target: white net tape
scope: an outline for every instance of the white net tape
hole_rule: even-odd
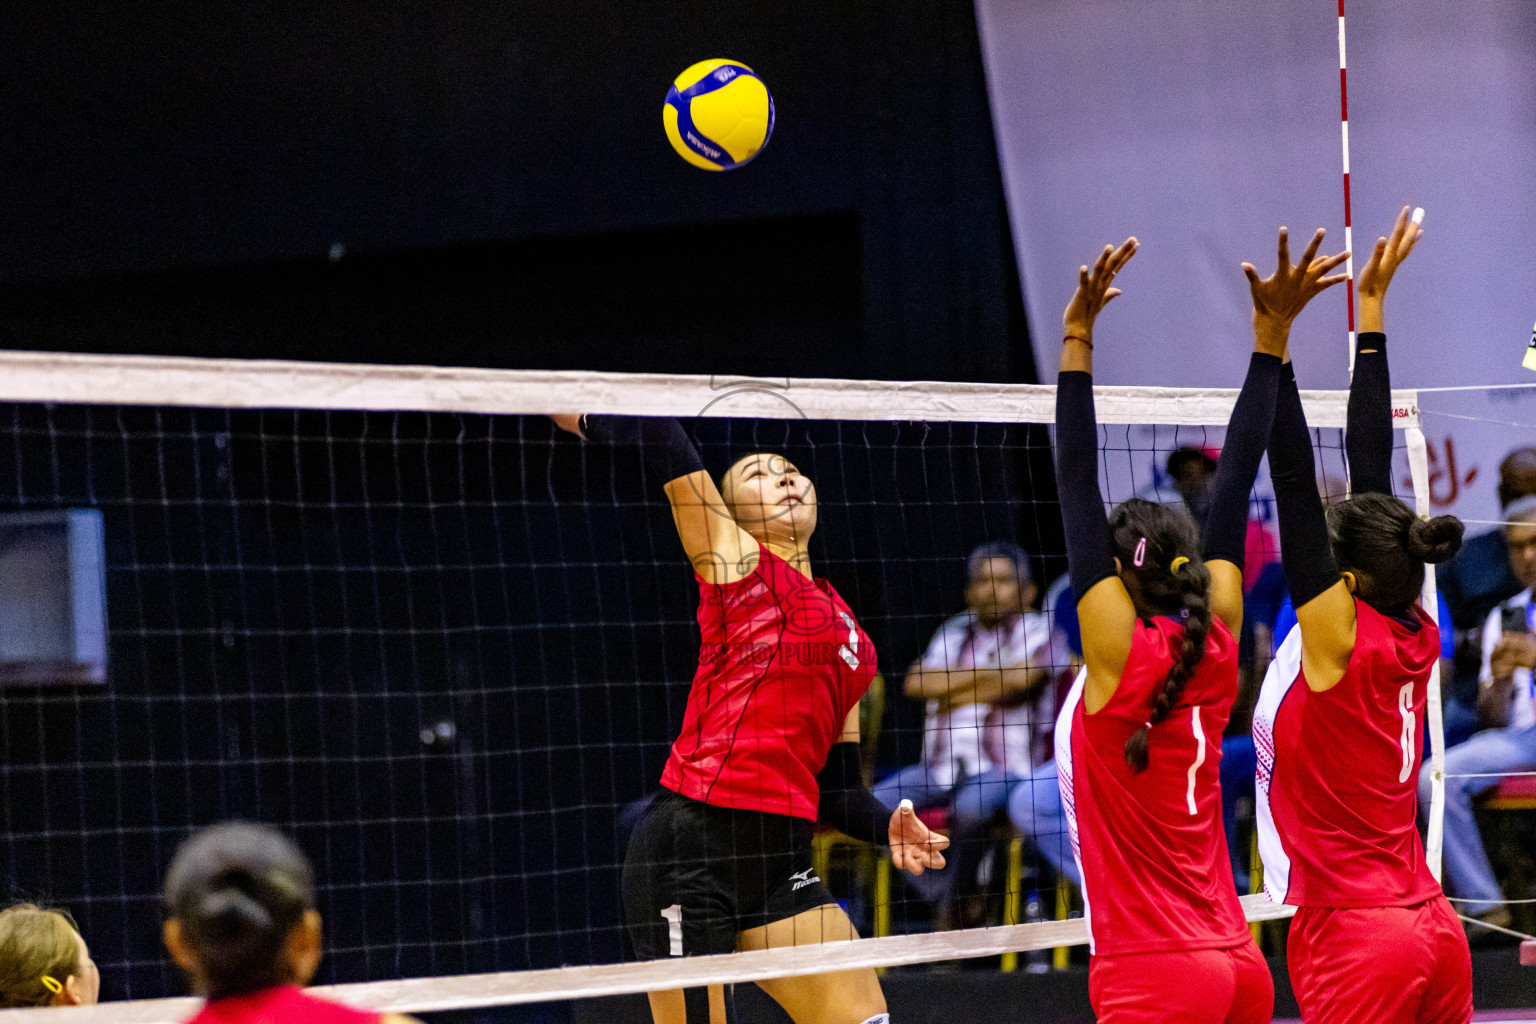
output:
[[[557,371],[525,371],[273,361],[0,352],[0,401],[277,409],[431,411],[489,414],[528,414],[569,411],[655,415],[896,421],[1050,423],[1054,417],[1054,386],[933,382],[901,382]],[[1099,422],[1226,426],[1238,389],[1126,387],[1096,388]],[[1346,391],[1302,391],[1302,400],[1311,427],[1340,428],[1346,423]],[[1394,427],[1405,428],[1419,424],[1416,391],[1393,391]]]
[[[0,352],[0,401],[200,407],[530,414],[564,410],[656,415],[991,423],[1051,423],[1054,417],[1054,386],[858,381],[563,372],[533,372],[429,367]],[[986,956],[1087,943],[1086,923],[1073,919],[669,960],[350,984],[317,990],[346,1003],[379,1011],[419,1012],[577,999],[866,968]],[[1096,392],[1101,423],[1224,427],[1237,397],[1236,389],[1101,387]],[[196,999],[168,999],[85,1008],[0,1011],[1,1021],[47,1020],[51,1024],[169,1024],[189,1019],[200,1005]],[[1393,393],[1394,425],[1407,431],[1411,476],[1422,507],[1428,491],[1416,391]],[[1345,421],[1347,393],[1306,390],[1301,397],[1313,427],[1341,428]],[[1256,894],[1241,899],[1250,922],[1288,918],[1294,910]],[[1438,784],[1431,819],[1430,861],[1438,871],[1441,798]],[[1431,727],[1437,783],[1443,747],[1432,689]],[[1426,606],[1434,609],[1432,576]]]
[[[378,1012],[415,1013],[583,999],[866,968],[989,956],[1087,943],[1087,928],[1082,918],[928,934],[842,941],[816,945],[635,963],[415,979],[320,987],[313,990],[317,995]],[[197,1013],[201,1000],[186,998],[110,1004],[92,1008],[54,1008],[0,1011],[0,1021],[49,1021],[53,1024],[179,1024]],[[1249,922],[1285,919],[1293,915],[1295,907],[1274,904],[1261,894],[1240,897]]]

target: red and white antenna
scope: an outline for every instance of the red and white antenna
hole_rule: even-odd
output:
[[[1342,155],[1344,208],[1344,248],[1352,253],[1352,238],[1350,188],[1350,157],[1347,88],[1346,36],[1344,0],[1338,0],[1338,15],[1341,109]],[[1353,259],[1351,254],[1346,263],[1346,290],[1348,337],[1348,365],[1352,376],[1355,358],[1355,321]]]

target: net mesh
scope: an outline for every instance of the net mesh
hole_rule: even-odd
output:
[[[676,735],[698,656],[697,597],[660,485],[631,450],[577,441],[530,411],[590,401],[592,383],[524,381],[531,390],[503,413],[277,408],[287,376],[273,369],[252,397],[218,408],[148,403],[138,394],[88,404],[29,401],[0,406],[0,470],[9,510],[100,509],[104,526],[108,667],[106,684],[9,688],[0,704],[0,805],[7,824],[0,845],[9,897],[70,908],[102,969],[104,999],[153,999],[184,991],[158,945],[159,887],[174,847],[196,826],[234,817],[272,823],[292,833],[315,862],[328,936],[320,983],[526,971],[627,961],[619,882],[625,840]],[[878,649],[882,685],[863,707],[872,782],[924,760],[925,707],[901,695],[904,672],[966,601],[967,553],[984,541],[1021,543],[1042,601],[1065,568],[1048,433],[1050,389],[993,389],[993,407],[1036,401],[1011,423],[967,420],[989,392],[908,391],[879,414],[853,393],[848,418],[723,415],[704,381],[669,382],[604,376],[608,406],[706,408],[686,422],[713,472],[746,451],[781,451],[817,483],[821,507],[812,565],[842,593]],[[849,961],[891,964],[1080,942],[1081,921],[1008,928],[1021,922],[1076,917],[1077,898],[1046,851],[1051,832],[1022,840],[997,808],[962,862],[966,873],[942,899],[893,876],[876,853],[820,836],[817,864],[863,934],[908,936],[844,945]],[[1100,404],[1130,409],[1101,428],[1105,496],[1184,500],[1167,462],[1173,450],[1218,449],[1231,393],[1146,395],[1124,388]],[[1049,730],[1074,662],[1063,624],[1043,618],[1058,634],[1033,653],[1049,680],[1030,700],[1023,751],[1035,769],[1049,758]],[[1341,395],[1310,395],[1320,471],[1342,493]],[[1262,479],[1253,502],[1255,549],[1272,559],[1273,507]],[[394,1009],[478,1005],[455,985],[458,1003],[392,996]],[[914,406],[963,405],[955,420],[906,418]],[[512,974],[497,999],[526,1002],[529,975]],[[1246,874],[1246,825],[1239,825],[1239,870]],[[1044,953],[1024,960],[1035,968],[1065,961]],[[355,388],[332,404],[369,405]],[[747,978],[750,964],[710,968]]]

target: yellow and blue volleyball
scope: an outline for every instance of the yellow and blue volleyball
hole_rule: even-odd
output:
[[[754,158],[767,143],[774,126],[774,103],[764,82],[748,66],[731,60],[713,59],[694,64],[677,77],[667,95],[663,110],[664,129],[675,151],[691,164],[714,172],[737,168]]]

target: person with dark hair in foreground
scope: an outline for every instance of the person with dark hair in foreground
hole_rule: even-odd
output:
[[[1057,771],[1089,914],[1090,997],[1099,1022],[1177,1021],[1193,1024],[1261,1024],[1273,1015],[1273,984],[1237,900],[1222,818],[1218,772],[1222,736],[1238,692],[1237,634],[1241,627],[1248,501],[1273,416],[1281,350],[1261,333],[1240,395],[1232,412],[1202,531],[1184,510],[1133,497],[1106,518],[1098,480],[1098,438],[1092,382],[1093,323],[1100,309],[1120,293],[1109,284],[1137,249],[1135,237],[1116,249],[1107,246],[1092,271],[1081,267],[1078,288],[1064,315],[1065,338],[1057,389],[1056,466],[1072,590],[1076,594],[1085,662],[1060,713],[1055,734]],[[1302,303],[1329,283],[1309,275],[1292,282],[1287,261],[1268,289],[1296,292]]]
[[[1380,238],[1359,280],[1360,329],[1347,415],[1346,452],[1354,496],[1325,510],[1316,490],[1312,442],[1289,363],[1281,381],[1269,451],[1281,533],[1282,563],[1299,624],[1274,655],[1255,714],[1259,835],[1268,896],[1299,908],[1291,924],[1287,950],[1289,973],[1307,1024],[1370,1021],[1435,1024],[1468,1021],[1472,1012],[1470,958],[1464,933],[1428,866],[1417,826],[1417,780],[1428,678],[1440,654],[1440,632],[1419,604],[1427,563],[1445,562],[1459,548],[1464,527],[1452,516],[1422,520],[1391,493],[1392,424],[1383,306],[1388,283],[1422,232],[1403,208],[1390,238]],[[1255,277],[1255,328],[1281,334]]]
[[[313,875],[306,857],[290,839],[270,828],[256,824],[228,823],[204,829],[185,841],[176,853],[166,879],[164,941],[174,961],[186,973],[194,991],[209,1001],[190,1024],[420,1024],[411,1017],[359,1011],[303,993],[321,958],[321,919],[315,908]]]

